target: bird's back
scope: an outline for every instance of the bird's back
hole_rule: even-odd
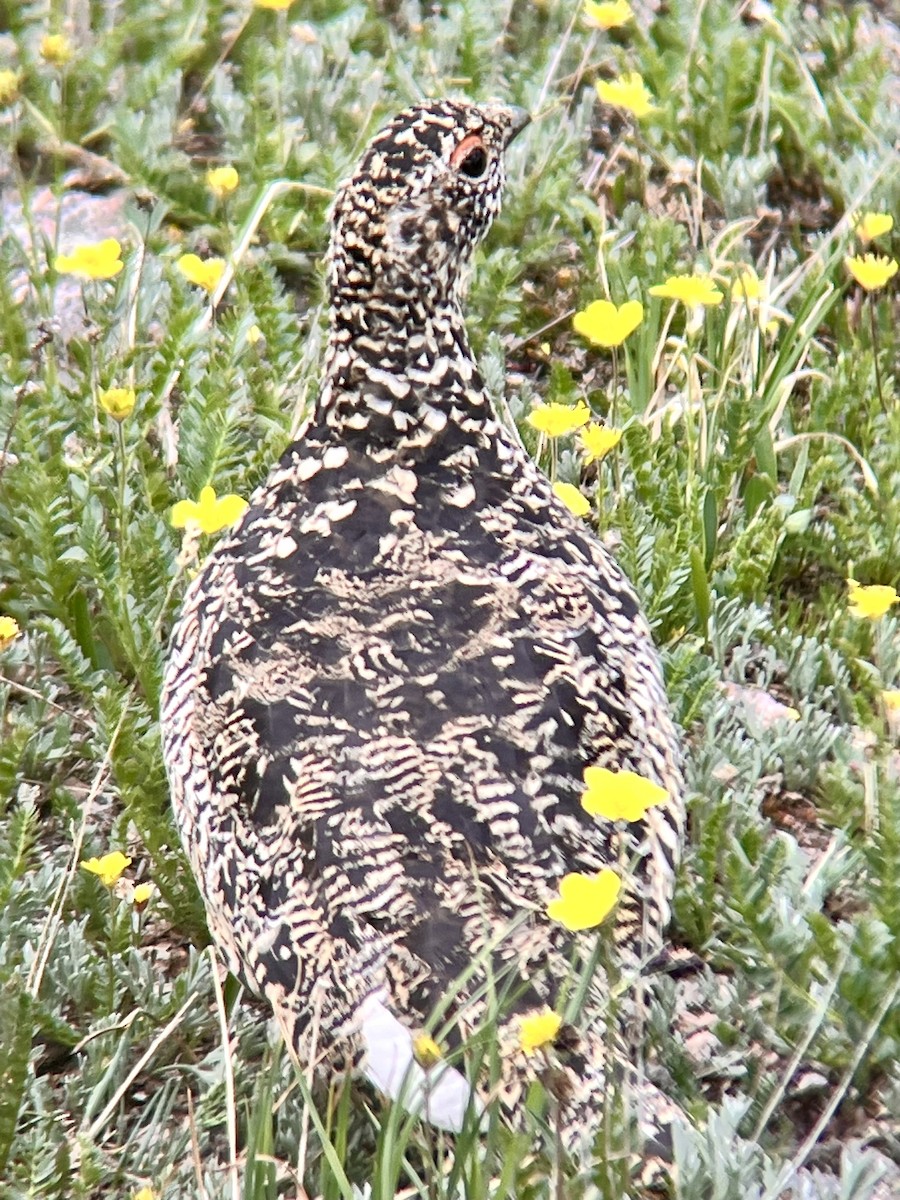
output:
[[[403,966],[443,985],[462,969],[480,935],[481,905],[496,922],[531,910],[537,921],[563,874],[616,865],[647,844],[642,828],[627,847],[617,826],[588,816],[580,803],[586,765],[632,770],[678,793],[677,752],[654,649],[631,588],[597,542],[572,519],[519,451],[499,430],[489,430],[482,447],[460,459],[452,437],[443,456],[440,436],[416,470],[377,469],[344,447],[321,447],[312,461],[304,443],[292,447],[234,535],[215,552],[192,588],[173,641],[166,702],[167,756],[180,738],[193,744],[194,772],[173,779],[181,827],[206,885],[205,898],[248,980],[257,990],[305,996],[324,967],[307,949],[314,927],[329,947],[345,940],[366,973],[352,993],[362,995],[392,975],[396,946],[420,961]],[[644,863],[669,873],[677,851],[678,815],[654,814],[662,856]],[[661,929],[668,909],[654,913],[653,924]],[[460,916],[475,904],[474,925]]]

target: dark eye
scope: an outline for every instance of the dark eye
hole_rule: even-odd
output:
[[[449,161],[452,168],[461,172],[469,178],[474,180],[483,176],[487,168],[488,162],[488,152],[482,137],[477,134],[469,134],[456,146],[451,155]]]
[[[459,170],[469,178],[476,179],[483,175],[487,166],[487,154],[483,146],[477,144],[463,159],[459,165]]]

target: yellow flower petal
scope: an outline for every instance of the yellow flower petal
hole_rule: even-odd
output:
[[[4,107],[9,105],[19,97],[19,91],[20,77],[18,72],[10,69],[0,69],[0,107]]]
[[[121,245],[116,239],[108,238],[96,243],[83,244],[76,247],[70,255],[60,255],[56,257],[54,265],[57,272],[61,274],[72,274],[81,278],[93,280],[103,280],[113,278],[121,272],[124,264],[120,261]]]
[[[893,216],[886,213],[867,212],[854,214],[851,218],[851,225],[856,235],[864,244],[868,244],[891,231],[894,223]]]
[[[41,40],[39,47],[39,52],[42,58],[50,64],[59,67],[66,65],[72,59],[73,51],[71,44],[66,36],[62,34],[47,34]]]
[[[879,290],[891,279],[898,269],[898,263],[890,258],[869,253],[864,256],[850,257],[845,257],[845,264],[848,270],[857,282],[867,291]]]
[[[254,0],[255,7],[262,9],[276,11],[283,11],[289,8],[294,0]]]
[[[554,494],[562,501],[573,515],[577,517],[582,517],[590,513],[591,507],[590,502],[576,486],[563,482],[556,482],[552,485]]]
[[[132,901],[135,906],[142,909],[150,900],[156,892],[156,886],[151,882],[146,882],[135,885],[132,895]]]
[[[20,630],[18,623],[15,619],[8,616],[0,616],[0,650],[5,649],[15,638],[19,636]]]
[[[443,1059],[443,1052],[439,1044],[429,1035],[423,1032],[413,1039],[413,1055],[417,1063],[426,1070],[435,1065]]]
[[[519,1020],[519,1043],[522,1050],[529,1055],[533,1054],[554,1041],[561,1027],[562,1020],[558,1013],[547,1010],[523,1016]]]
[[[581,401],[572,406],[554,402],[537,406],[525,419],[534,428],[549,437],[557,437],[572,433],[589,422],[591,412],[585,402]]]
[[[215,291],[224,273],[226,264],[224,259],[215,257],[204,260],[195,254],[191,253],[181,256],[177,261],[177,265],[182,273],[189,282],[200,287],[209,293]]]
[[[618,347],[640,325],[643,318],[643,305],[637,300],[628,301],[618,306],[607,300],[598,300],[593,302],[584,310],[577,312],[573,319],[573,326],[576,331],[594,344],[607,348]]]
[[[99,877],[104,886],[109,888],[114,885],[131,862],[131,858],[118,851],[113,851],[99,858],[96,857],[81,861],[80,866],[87,871]]]
[[[134,410],[136,398],[135,391],[130,388],[113,387],[99,392],[98,401],[103,410],[115,420],[120,422],[126,419]]]
[[[717,289],[712,278],[705,275],[691,275],[669,276],[664,284],[656,285],[649,288],[650,294],[657,297],[681,302],[690,307],[701,305],[706,306],[714,306],[720,304],[724,298],[723,293]]]
[[[884,585],[862,585],[851,578],[848,582],[849,613],[855,617],[876,620],[884,616],[900,599],[895,588]]]
[[[611,81],[597,81],[596,88],[599,99],[604,103],[624,109],[639,119],[648,115],[656,109],[651,92],[646,88],[642,76],[635,71]]]
[[[157,1193],[150,1187],[142,1187],[133,1196],[132,1200],[157,1200]]]
[[[613,449],[618,445],[622,437],[622,431],[595,423],[580,431],[579,437],[586,464],[601,460]]]
[[[634,14],[628,0],[608,0],[599,3],[594,0],[585,0],[585,13],[590,23],[604,30],[620,27],[633,19]]]
[[[739,303],[750,303],[757,302],[764,298],[765,290],[763,282],[759,277],[753,267],[748,264],[741,264],[739,268],[739,274],[731,285],[730,291],[732,302]]]
[[[614,907],[621,887],[621,882],[616,872],[605,867],[601,872],[594,876],[577,873],[568,874],[560,881],[558,898],[551,901],[547,907],[548,916],[573,932],[592,928],[602,923]]]
[[[216,199],[221,200],[233,193],[237,189],[240,180],[237,170],[230,165],[210,169],[206,174],[206,186]]]
[[[769,298],[767,281],[759,277],[754,268],[749,263],[738,264],[736,277],[730,285],[730,296],[732,304],[740,305],[756,319],[759,329],[772,335],[778,331],[780,321],[790,322],[789,314],[773,306]]]
[[[900,717],[900,689],[889,689],[881,691],[881,698],[888,716],[893,718]]]
[[[192,521],[196,524],[199,524],[196,515],[199,509],[199,504],[191,500],[182,500],[175,503],[170,514],[170,522],[175,529],[186,528]]]
[[[215,529],[207,529],[206,532],[216,532],[233,524],[241,517],[248,507],[248,502],[238,495],[231,493],[223,496],[217,500],[214,515]]]
[[[589,814],[599,816],[608,820],[633,822],[642,820],[649,808],[664,802],[668,796],[666,789],[638,774],[627,770],[614,772],[606,768],[594,766],[584,769],[584,780],[586,788],[581,798],[582,806]]]
[[[174,528],[186,528],[190,526],[202,533],[213,534],[235,523],[246,510],[249,504],[238,495],[231,493],[218,498],[212,486],[205,486],[201,491],[199,501],[185,500],[177,502],[173,507],[171,514],[171,522]]]

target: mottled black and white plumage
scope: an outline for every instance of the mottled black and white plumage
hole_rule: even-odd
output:
[[[207,907],[212,934],[232,969],[269,1002],[296,1058],[353,1062],[394,1096],[412,1057],[410,1040],[487,943],[512,926],[491,955],[491,970],[517,993],[519,1010],[552,1003],[569,970],[573,938],[544,911],[564,875],[626,864],[626,897],[618,912],[618,939],[636,961],[658,947],[667,920],[684,814],[677,743],[649,630],[630,585],[600,543],[555,497],[548,482],[494,415],[469,345],[461,308],[462,273],[500,206],[506,147],[528,121],[517,108],[441,101],[404,111],[380,132],[336,197],[328,265],[331,331],[318,400],[299,440],[289,447],[235,530],[215,548],[188,593],[171,644],[162,713],[165,758],[180,832]],[[626,830],[587,815],[580,804],[586,765],[635,770],[667,788],[669,801]],[[454,1070],[429,1090],[429,1117],[458,1129],[468,1087]],[[465,1031],[477,1015],[478,972],[450,999]],[[588,1016],[573,1070],[589,1074],[601,1050]],[[509,1048],[510,1071],[528,1073],[524,1056]]]

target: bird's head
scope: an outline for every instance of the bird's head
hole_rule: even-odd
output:
[[[530,120],[524,110],[496,103],[476,104],[444,100],[420,104],[398,114],[370,143],[354,175],[339,188],[334,205],[328,271],[332,303],[338,321],[378,320],[379,314],[389,321],[426,316],[458,295],[461,276],[475,245],[485,234],[500,207],[506,147]]]

